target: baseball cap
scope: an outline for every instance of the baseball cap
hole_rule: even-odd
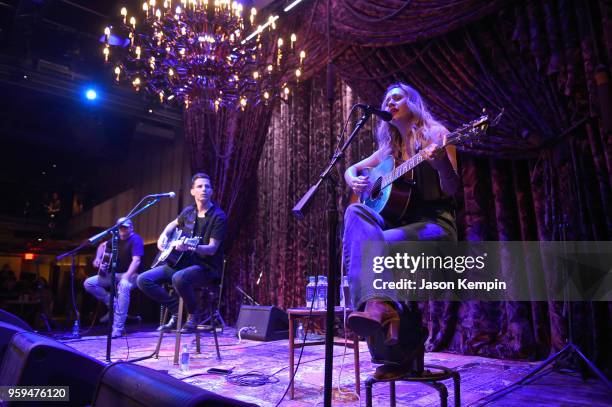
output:
[[[124,218],[126,217],[122,217],[117,220],[117,224],[120,226],[128,227],[132,227],[133,225],[132,221],[129,219]]]

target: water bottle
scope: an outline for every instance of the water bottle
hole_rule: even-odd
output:
[[[349,295],[348,276],[343,276],[342,281],[340,288],[340,306],[344,308],[345,306],[346,308],[346,297]]]
[[[317,306],[313,307],[313,303],[315,302],[315,284],[316,286],[315,276],[309,276],[309,281],[306,287],[306,307],[310,309],[312,306],[315,310]]]
[[[295,336],[298,341],[303,341],[305,338],[305,330],[302,322],[300,321],[296,329],[296,334]]]
[[[316,302],[317,309],[321,310],[326,309],[327,291],[327,282],[325,276],[318,276],[317,291]]]
[[[327,278],[325,275],[323,278],[323,299],[324,299],[322,303],[323,303],[323,308],[321,309],[327,309],[327,303],[328,287],[328,283]]]
[[[80,337],[80,328],[79,321],[77,320],[75,320],[72,330],[72,336],[75,337]]]
[[[184,343],[182,350],[182,352],[180,358],[180,369],[183,371],[188,371],[189,369],[189,360],[190,356],[187,345],[185,344]]]

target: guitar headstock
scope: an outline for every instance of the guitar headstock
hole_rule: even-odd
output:
[[[483,108],[483,115],[461,126],[450,133],[446,137],[446,144],[453,144],[457,145],[462,144],[468,144],[479,143],[481,135],[485,134],[489,127],[497,125],[504,111],[503,107],[499,114],[491,121],[488,114]]]

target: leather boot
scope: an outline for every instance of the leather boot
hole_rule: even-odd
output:
[[[203,314],[201,313],[198,313],[194,314],[189,314],[186,322],[183,326],[181,330],[182,333],[188,333],[195,332],[197,328],[197,325],[201,322],[203,318]]]
[[[380,300],[373,299],[367,301],[363,312],[354,312],[349,315],[347,323],[350,329],[358,335],[366,337],[374,334],[377,330],[388,327],[385,344],[391,346],[397,344],[399,335],[399,324],[400,320],[398,312],[391,303]]]
[[[176,328],[177,322],[177,315],[173,314],[168,322],[165,324],[160,325],[160,326],[155,330],[159,332],[162,331],[170,331]]]
[[[428,336],[428,332],[427,328],[423,327],[421,333],[421,338],[416,348],[406,356],[402,362],[398,364],[387,364],[377,367],[373,376],[377,381],[394,381],[406,376],[415,377],[423,376],[424,366],[424,357],[425,349],[424,344]]]
[[[121,337],[126,334],[125,329],[117,329],[113,328],[111,336],[112,339]]]

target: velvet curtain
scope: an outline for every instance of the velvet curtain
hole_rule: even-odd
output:
[[[226,213],[230,220],[228,226],[228,241],[232,241],[238,230],[243,225],[238,220],[243,218],[246,210],[254,198],[256,182],[254,176],[265,140],[272,112],[272,105],[261,104],[254,107],[250,106],[239,114],[235,112],[223,109],[218,112],[211,111],[205,105],[196,103],[184,112],[185,136],[189,147],[190,161],[193,172],[202,171],[208,174],[213,182],[214,200]]]
[[[289,211],[316,178],[338,144],[342,124],[356,99],[377,105],[387,85],[400,79],[416,86],[426,98],[434,114],[450,128],[479,115],[483,106],[495,113],[501,106],[507,110],[501,123],[478,145],[464,147],[459,157],[463,184],[458,215],[461,240],[558,240],[564,226],[570,240],[606,240],[612,237],[610,135],[602,126],[600,112],[610,100],[601,100],[601,84],[594,81],[598,66],[610,60],[609,10],[605,2],[553,1],[492,2],[472,1],[438,2],[413,1],[409,2],[358,1],[363,7],[342,0],[316,1],[301,13],[304,25],[298,30],[300,38],[308,38],[309,65],[306,70],[311,77],[285,102],[275,105],[270,124],[252,121],[259,133],[234,136],[203,124],[219,119],[201,119],[194,110],[186,115],[186,136],[193,147],[192,164],[214,167],[215,180],[236,177],[241,183],[221,182],[221,203],[236,223],[231,254],[231,284],[238,284],[262,303],[289,307],[303,304],[305,275],[326,274],[328,239],[341,239],[327,234],[327,208],[334,203],[342,215],[348,194],[341,178],[345,166],[370,153],[374,145],[371,129],[362,132],[336,173],[339,182],[326,194],[320,193],[306,221],[297,222]],[[507,358],[540,358],[562,346],[567,331],[561,303],[473,302],[423,304],[431,334],[428,348]],[[603,345],[610,342],[612,308],[606,303],[573,303],[576,314],[574,331],[580,334],[576,340],[603,366],[610,366],[610,353]],[[336,96],[330,108],[325,97],[325,78],[319,73],[329,52],[340,79],[335,85]],[[226,315],[234,316],[241,297],[229,288]],[[224,157],[232,143],[244,143],[252,147],[229,160]],[[244,163],[233,158],[248,157],[249,183],[239,168]],[[328,2],[332,16],[329,34],[325,25]],[[362,13],[366,19],[387,19],[385,23],[360,20],[353,13]],[[209,134],[214,134],[221,148],[213,152]],[[437,24],[448,19],[454,23]]]

